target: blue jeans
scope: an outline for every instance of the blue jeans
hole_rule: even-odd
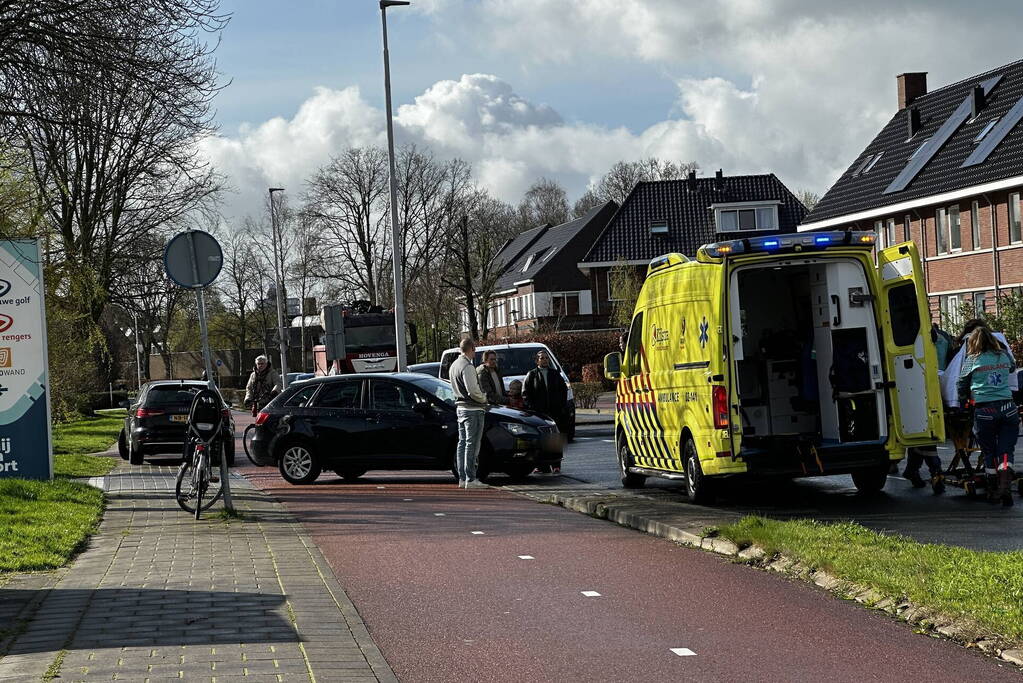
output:
[[[460,481],[472,481],[476,479],[477,461],[483,433],[485,417],[485,410],[467,410],[460,407],[456,410],[458,430],[458,442],[456,450],[456,469]]]
[[[1018,436],[1020,421],[1018,407],[1011,400],[980,403],[976,404],[974,413],[976,437],[984,455],[986,471],[993,474],[997,468],[1005,463],[1011,467],[1014,462],[1014,449]]]

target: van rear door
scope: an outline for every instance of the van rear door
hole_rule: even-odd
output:
[[[918,252],[914,243],[907,242],[879,251],[878,258],[879,287],[878,292],[881,326],[885,348],[884,356],[892,416],[891,435],[898,444],[906,447],[932,444],[945,439],[942,404],[937,372],[936,350],[930,336],[930,318]]]

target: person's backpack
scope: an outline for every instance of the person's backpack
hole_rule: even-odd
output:
[[[833,389],[838,392],[850,393],[865,391],[871,389],[871,382],[867,348],[863,341],[846,339],[834,348],[833,362],[830,369],[829,376]]]

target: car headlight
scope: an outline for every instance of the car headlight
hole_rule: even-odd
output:
[[[511,434],[516,436],[531,435],[538,436],[539,432],[537,429],[529,425],[519,423],[503,422],[499,425]]]

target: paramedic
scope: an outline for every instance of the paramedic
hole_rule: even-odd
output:
[[[1014,450],[1019,428],[1019,413],[1009,386],[1009,374],[1015,370],[1015,362],[1010,352],[1002,346],[985,325],[977,328],[967,337],[967,354],[960,372],[958,386],[960,396],[975,400],[975,431],[984,456],[986,481],[989,502],[1001,501],[1005,507],[1013,505],[1011,487],[1013,479]]]
[[[906,466],[902,476],[911,482],[913,488],[923,488],[926,484],[919,474],[920,466],[926,463],[930,476],[930,481],[935,495],[943,492],[945,487],[943,479],[941,461],[937,453],[936,445],[908,448]],[[936,347],[938,367],[939,371],[945,371],[952,356],[952,346],[955,342],[951,336],[939,328],[936,324],[932,324],[931,335]]]

